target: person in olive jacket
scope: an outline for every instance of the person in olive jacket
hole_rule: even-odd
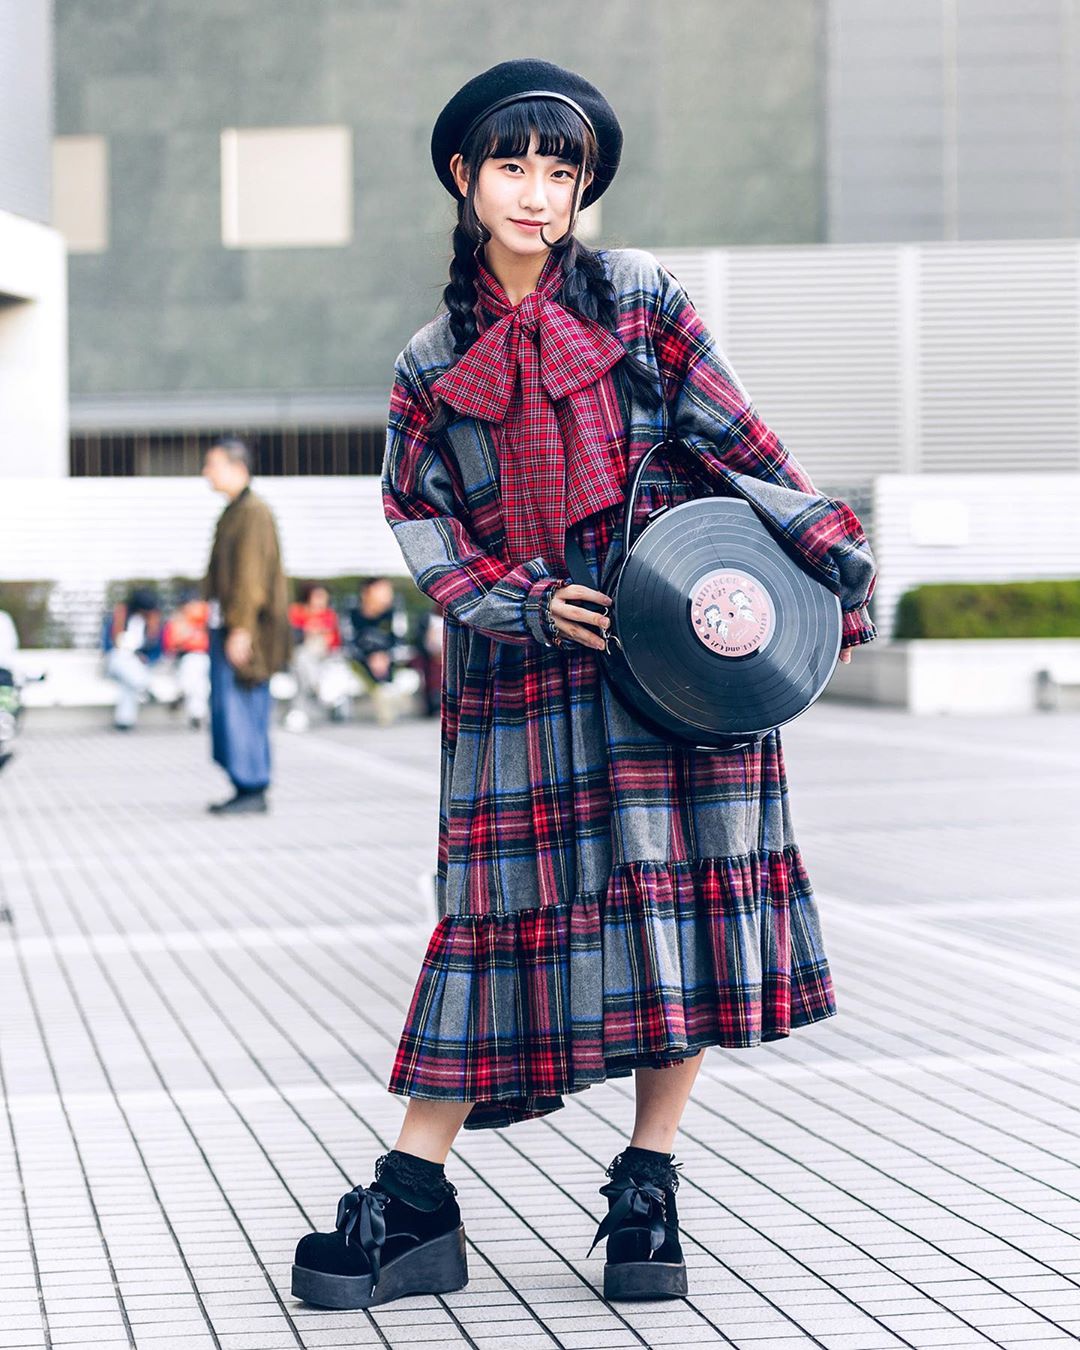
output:
[[[211,727],[213,759],[229,774],[235,795],[208,808],[218,814],[263,812],[267,810],[266,790],[270,782],[270,675],[288,664],[291,645],[287,614],[288,598],[276,525],[270,507],[251,490],[252,451],[245,441],[229,436],[207,449],[202,472],[212,487],[230,499],[217,524],[203,591],[210,605]]]

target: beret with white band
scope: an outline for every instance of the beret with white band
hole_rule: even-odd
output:
[[[433,165],[440,180],[455,199],[462,197],[448,165],[477,124],[492,111],[516,102],[539,97],[565,102],[594,131],[598,144],[598,158],[593,179],[581,196],[582,208],[599,198],[613,180],[619,164],[623,139],[622,129],[611,105],[596,87],[581,76],[551,62],[532,58],[504,61],[475,76],[457,91],[439,114],[432,133],[431,150]]]

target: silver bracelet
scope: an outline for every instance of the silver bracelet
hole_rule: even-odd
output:
[[[552,586],[545,594],[541,614],[543,631],[553,644],[560,647],[565,645],[566,638],[556,626],[554,618],[551,612],[551,602],[555,592],[560,587]],[[560,582],[560,586],[569,583]]]

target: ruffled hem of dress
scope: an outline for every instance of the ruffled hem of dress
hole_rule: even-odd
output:
[[[563,1097],[610,1078],[629,1076],[635,1068],[676,1064],[711,1044],[736,1049],[786,1037],[792,1029],[836,1014],[835,997],[812,890],[798,848],[688,861],[635,861],[614,869],[605,891],[581,895],[571,902],[502,914],[444,916],[432,934],[409,1008],[387,1090],[408,1097],[476,1102],[463,1128],[492,1128],[548,1114],[564,1106]]]

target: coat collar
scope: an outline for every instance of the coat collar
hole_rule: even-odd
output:
[[[246,502],[251,497],[251,485],[249,481],[234,498],[228,501],[222,514],[232,511]]]

